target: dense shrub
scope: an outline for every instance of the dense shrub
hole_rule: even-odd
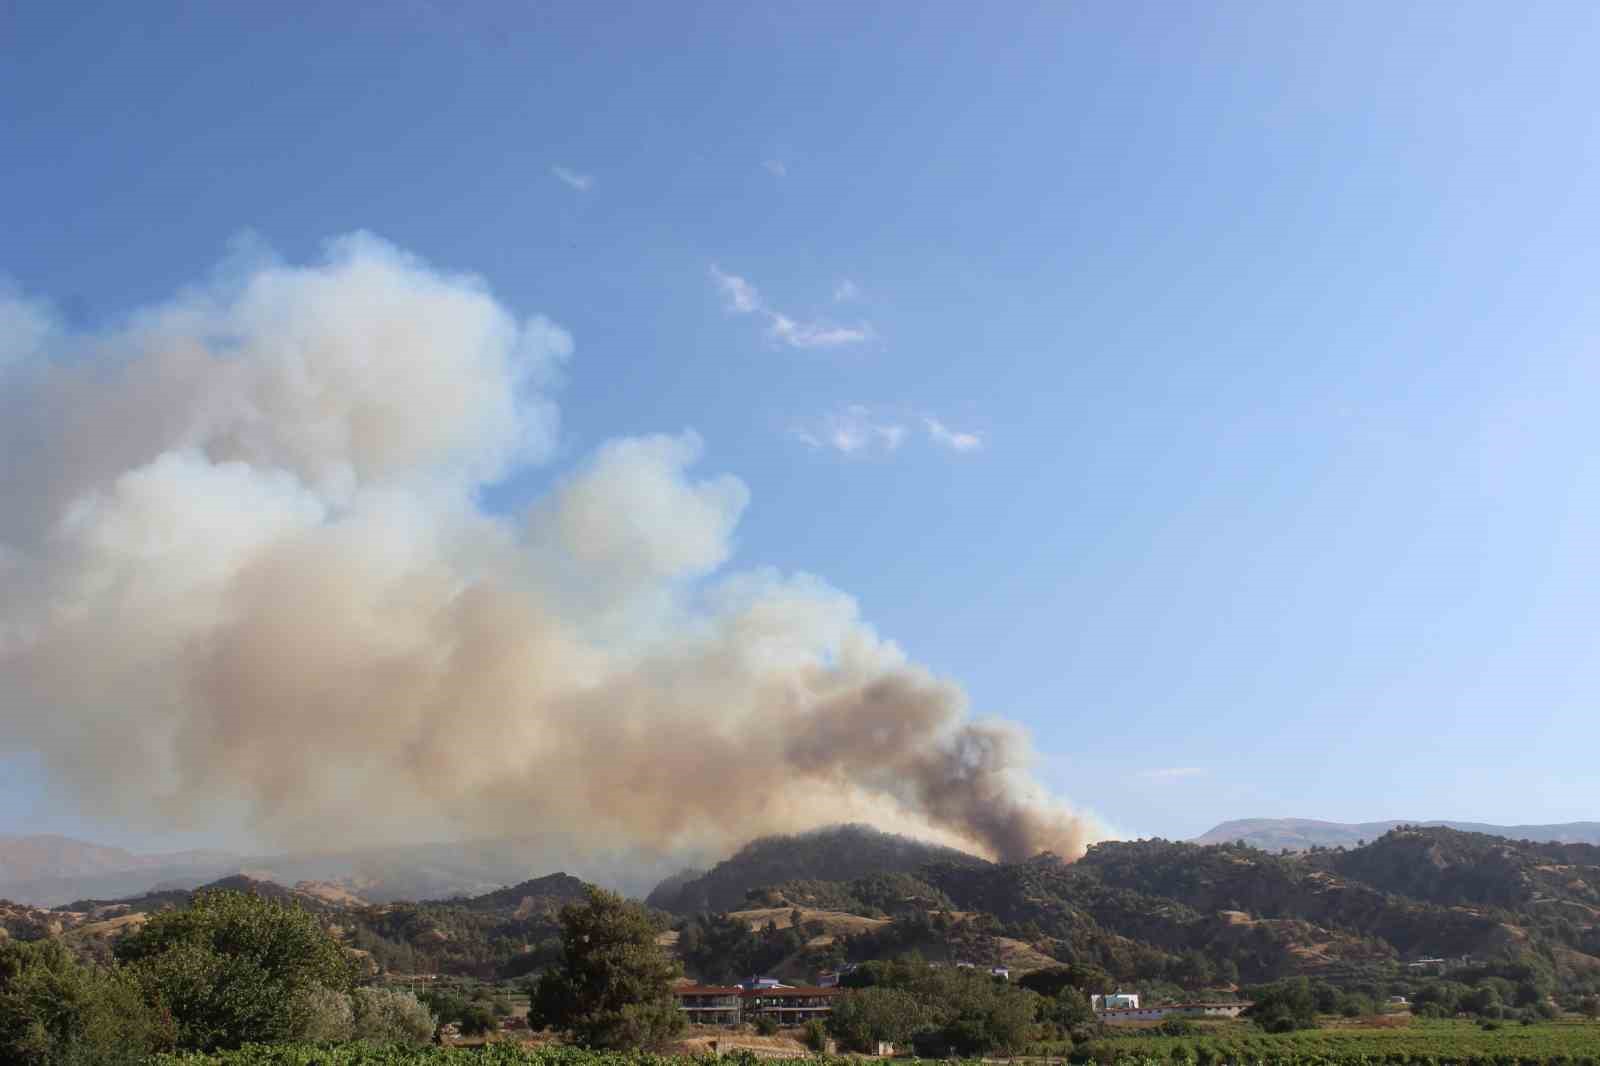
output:
[[[428,1043],[434,1034],[436,1021],[429,1009],[410,991],[390,988],[360,988],[351,995],[353,1020],[352,1033],[356,1039],[387,1043],[416,1044]]]
[[[4,1066],[95,1066],[142,1062],[149,1053],[171,1046],[173,1032],[166,1019],[147,1005],[135,984],[119,971],[80,963],[57,941],[22,943],[0,940],[0,1063]]]
[[[295,905],[228,890],[198,894],[189,908],[157,913],[136,933],[118,944],[115,955],[126,965],[152,1004],[172,1017],[179,1047],[201,1050],[294,1039],[311,1023],[306,1011],[322,1007],[315,993],[324,989],[343,993],[351,987],[353,970],[342,948],[311,915]]]

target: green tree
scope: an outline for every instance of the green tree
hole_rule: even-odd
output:
[[[319,989],[348,992],[354,971],[342,948],[311,915],[296,905],[231,891],[200,893],[188,908],[154,914],[140,931],[117,945],[116,954],[143,988],[148,999],[173,1018],[179,1047],[200,1050],[235,1047],[248,1042],[273,1042],[297,1038],[307,1025],[307,994]]]
[[[352,1034],[355,1039],[380,1043],[425,1044],[431,1041],[436,1028],[436,1019],[424,1004],[410,991],[396,988],[359,988],[351,995],[352,1011]]]
[[[19,943],[0,940],[0,1066],[82,1066],[142,1062],[149,1053],[171,1046],[171,1028],[159,1014],[148,1007],[135,984],[120,972],[78,962],[64,946],[54,941]]]
[[[828,1024],[829,1030],[844,1047],[859,1051],[874,1051],[878,1041],[900,1042],[907,1039],[930,1020],[929,1015],[916,996],[901,989],[879,986],[847,990],[836,998]]]
[[[1048,998],[1057,996],[1061,989],[1069,987],[1087,995],[1111,991],[1116,986],[1109,974],[1102,967],[1085,963],[1074,963],[1066,966],[1051,967],[1030,972],[1022,977],[1018,983],[1021,987],[1035,991]]]
[[[1249,994],[1254,1003],[1245,1014],[1267,1032],[1286,1032],[1296,1029],[1316,1027],[1316,997],[1310,982],[1302,977],[1254,989]]]
[[[671,994],[672,981],[682,972],[656,942],[658,931],[646,909],[604,889],[589,888],[586,900],[562,908],[562,959],[559,967],[546,973],[530,987],[530,1023],[536,1027],[547,1026],[570,1033],[578,1043],[591,1047],[617,1048],[658,1046],[682,1028],[683,1020]]]

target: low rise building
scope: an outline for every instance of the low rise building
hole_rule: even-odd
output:
[[[1238,1018],[1251,1004],[1246,1002],[1228,1001],[1224,1002],[1201,1002],[1181,1004],[1104,1008],[1096,1006],[1095,1011],[1097,1019],[1107,1024],[1127,1024],[1158,1021],[1172,1017],[1187,1018],[1200,1017],[1223,1018]]]
[[[685,985],[674,989],[674,995],[678,1006],[690,1024],[729,1026],[739,1024],[744,990],[738,986]]]
[[[842,989],[817,987],[758,988],[745,994],[743,1001],[743,1021],[754,1021],[768,1017],[781,1026],[798,1026],[812,1020],[825,1020],[830,1016],[834,999],[840,994]]]
[[[1091,1005],[1095,1011],[1125,1009],[1138,1009],[1140,1005],[1138,993],[1124,993],[1120,992],[1102,995],[1098,994],[1091,996]]]
[[[734,1026],[767,1018],[784,1027],[798,1026],[812,1020],[825,1020],[831,1013],[833,1001],[842,990],[837,987],[791,987],[768,979],[737,986],[682,985],[673,990],[677,1005],[691,1024],[718,1026]]]

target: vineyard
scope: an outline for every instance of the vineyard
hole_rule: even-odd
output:
[[[1165,1063],[1181,1061],[1204,1066],[1215,1063],[1256,1063],[1289,1066],[1360,1066],[1383,1063],[1448,1064],[1485,1064],[1529,1066],[1536,1064],[1595,1064],[1600,1058],[1600,1027],[1592,1023],[1551,1023],[1527,1026],[1517,1024],[1488,1030],[1466,1021],[1418,1021],[1403,1027],[1320,1028],[1270,1035],[1248,1027],[1230,1027],[1208,1035],[1191,1037],[1131,1036],[1103,1039],[1074,1049],[1073,1058],[1091,1057],[1098,1063],[1113,1063],[1157,1059]]]
[[[1104,1066],[1391,1066],[1596,1066],[1600,1061],[1600,1027],[1593,1024],[1550,1024],[1485,1030],[1466,1023],[1438,1022],[1391,1029],[1366,1028],[1310,1030],[1269,1036],[1246,1029],[1201,1037],[1119,1036],[1077,1046],[1069,1059]],[[524,1048],[504,1043],[482,1047],[405,1049],[349,1044],[332,1047],[297,1045],[260,1046],[206,1056],[169,1056],[156,1059],[157,1066],[688,1066],[709,1061],[634,1053],[602,1053],[562,1047]],[[729,1054],[720,1061],[755,1066],[756,1059]],[[840,1058],[813,1063],[858,1064],[865,1060]]]

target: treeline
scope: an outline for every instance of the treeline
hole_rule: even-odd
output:
[[[153,914],[138,931],[119,941],[110,964],[82,961],[58,941],[0,942],[0,1062],[8,1066],[89,1066],[142,1063],[156,1052],[222,1050],[253,1042],[370,1040],[388,1043],[425,1043],[434,1036],[434,1016],[413,996],[405,991],[358,986],[359,967],[314,916],[292,903],[227,891],[198,894],[188,907]]]
[[[1065,967],[1033,974],[1015,984],[976,969],[908,961],[864,963],[844,979],[845,990],[836,1000],[827,1028],[845,1049],[871,1051],[882,1041],[911,1046],[920,1057],[940,1058],[1054,1049],[1058,1052],[1071,1044],[1075,1029],[1081,1037],[1093,1020],[1087,995],[1110,984],[1106,973],[1093,967]]]

